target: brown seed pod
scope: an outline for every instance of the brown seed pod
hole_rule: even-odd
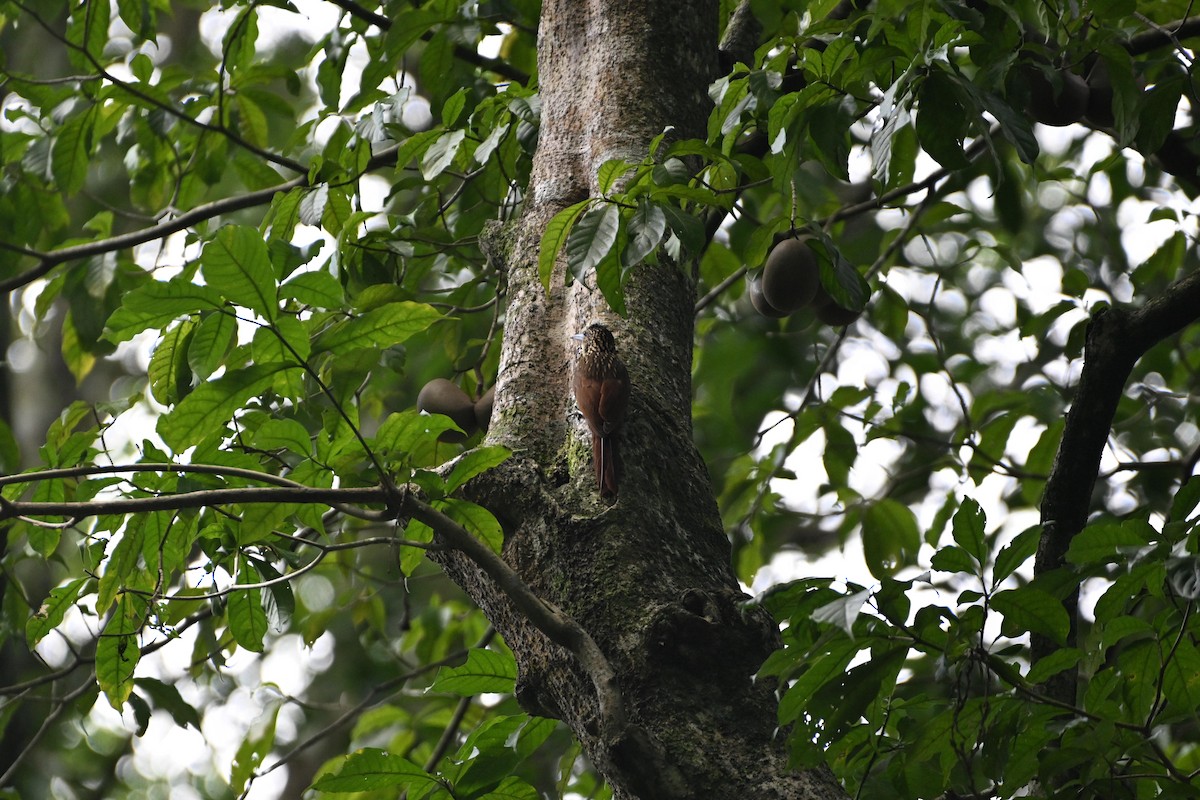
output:
[[[765,300],[772,307],[784,313],[791,313],[809,304],[812,300],[820,283],[820,270],[816,257],[806,241],[808,237],[786,239],[773,248],[765,264],[762,275],[762,292]]]
[[[815,315],[820,322],[830,326],[839,327],[851,324],[861,316],[861,312],[848,310],[839,306],[824,288],[820,285],[812,303]]]
[[[747,291],[752,305],[759,314],[765,317],[772,318],[779,318],[786,317],[788,314],[773,307],[767,302],[763,295],[760,278],[756,277],[747,277]]]
[[[418,409],[433,414],[442,414],[450,418],[464,431],[465,435],[456,431],[444,431],[439,440],[449,442],[461,442],[476,431],[475,404],[458,385],[444,378],[437,378],[427,383],[421,390],[417,399]]]
[[[483,431],[487,431],[489,427],[493,409],[494,402],[495,386],[491,386],[474,404],[474,415],[478,428]]]

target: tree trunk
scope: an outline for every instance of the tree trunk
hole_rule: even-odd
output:
[[[597,193],[596,169],[612,157],[639,162],[653,137],[672,125],[682,138],[703,137],[710,103],[705,90],[717,73],[718,4],[714,1],[545,0],[539,34],[540,137],[523,216],[489,238],[488,253],[507,273],[508,308],[490,441],[511,447],[514,457],[470,486],[472,498],[494,511],[505,527],[504,558],[539,597],[579,623],[597,644],[617,676],[627,727],[612,728],[601,715],[596,689],[577,658],[533,627],[471,562],[449,550],[436,556],[487,614],[514,652],[519,666],[518,699],[532,713],[563,719],[576,734],[619,798],[817,798],[845,796],[828,772],[796,774],[788,769],[785,737],[776,733],[774,687],[751,678],[779,640],[774,622],[761,609],[745,609],[707,471],[691,440],[691,364],[694,287],[689,266],[660,261],[637,267],[626,286],[628,320],[614,316],[591,281],[565,287],[560,267],[548,296],[537,279],[538,246],[547,222],[558,210]],[[571,396],[569,379],[576,345],[569,337],[599,318],[612,328],[633,383],[629,411],[620,439],[624,470],[616,503],[601,501],[594,483],[587,430]]]

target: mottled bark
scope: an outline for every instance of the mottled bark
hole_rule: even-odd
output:
[[[487,245],[491,257],[507,271],[509,303],[490,441],[511,447],[514,458],[471,484],[471,496],[497,513],[506,530],[504,558],[540,598],[584,628],[616,674],[622,712],[620,725],[599,714],[596,687],[574,653],[548,640],[472,562],[450,551],[437,556],[451,576],[480,604],[516,655],[519,667],[518,698],[528,710],[566,721],[620,798],[816,798],[844,796],[827,772],[797,774],[788,769],[784,737],[777,735],[773,688],[751,677],[779,639],[774,623],[762,610],[744,608],[707,471],[690,438],[692,315],[695,293],[689,265],[662,263],[637,267],[626,288],[628,320],[614,316],[589,281],[566,287],[559,273],[548,296],[537,279],[537,247],[548,219],[567,205],[597,194],[596,171],[607,159],[641,160],[651,139],[671,125],[680,137],[702,137],[711,105],[705,89],[717,75],[718,4],[714,1],[545,0],[539,36],[540,138],[523,216],[513,226],[495,230]],[[621,442],[624,472],[616,503],[601,502],[594,485],[586,427],[570,396],[569,377],[576,344],[568,337],[601,318],[613,330],[632,379],[631,406]]]

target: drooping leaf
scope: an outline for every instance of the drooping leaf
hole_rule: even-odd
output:
[[[164,405],[170,405],[177,401],[191,389],[192,374],[187,356],[195,326],[190,320],[166,330],[152,353],[147,372],[151,393],[158,402]]]
[[[83,576],[51,590],[48,596],[36,613],[26,622],[26,641],[29,648],[34,648],[47,634],[61,623],[66,613],[79,599],[81,590],[88,579]]]
[[[980,565],[986,563],[987,551],[985,536],[986,515],[976,500],[968,497],[963,499],[953,517],[952,526],[952,534],[955,542]]]
[[[552,217],[546,228],[541,240],[538,259],[539,275],[543,288],[548,292],[553,271],[560,253],[567,241],[572,228],[579,217],[591,204],[591,200],[584,200],[563,209]]]
[[[617,240],[620,224],[619,208],[615,204],[605,203],[594,207],[582,215],[571,230],[565,245],[569,272],[577,280],[582,280],[587,273],[595,269],[600,262],[608,255]]]
[[[132,592],[126,591],[119,594],[114,612],[98,641],[96,652],[96,676],[101,689],[113,708],[120,711],[132,692],[135,670],[141,656],[139,634],[146,618],[146,599]]]
[[[433,501],[433,506],[461,525],[476,538],[481,539],[493,552],[500,553],[504,540],[504,532],[498,521],[491,512],[479,505],[457,498],[450,498]]]
[[[279,295],[283,298],[290,298],[310,307],[333,310],[341,308],[344,304],[344,294],[341,284],[329,272],[319,271],[310,271],[295,275],[279,287]]]
[[[262,602],[262,591],[259,587],[250,589],[235,589],[229,593],[227,609],[229,629],[238,645],[253,652],[263,652],[263,641],[267,631],[267,617]],[[244,561],[237,575],[238,585],[253,585],[261,582],[261,575],[248,561]]]
[[[632,266],[641,262],[660,244],[667,228],[666,216],[659,205],[645,198],[640,198],[637,208],[628,221],[629,240],[622,258],[622,263],[626,266]]]
[[[921,537],[916,518],[912,511],[897,501],[886,498],[868,508],[863,520],[863,543],[867,564],[873,575],[879,578],[889,577],[904,566],[914,563],[921,541]]]

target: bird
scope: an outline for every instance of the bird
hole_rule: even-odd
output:
[[[624,421],[630,393],[630,382],[627,369],[618,355],[614,338],[610,330],[601,323],[593,323],[583,332],[572,337],[582,341],[573,376],[573,390],[577,404],[587,423],[593,438],[593,463],[596,481],[601,497],[610,498],[617,495],[621,467],[616,436]]]

